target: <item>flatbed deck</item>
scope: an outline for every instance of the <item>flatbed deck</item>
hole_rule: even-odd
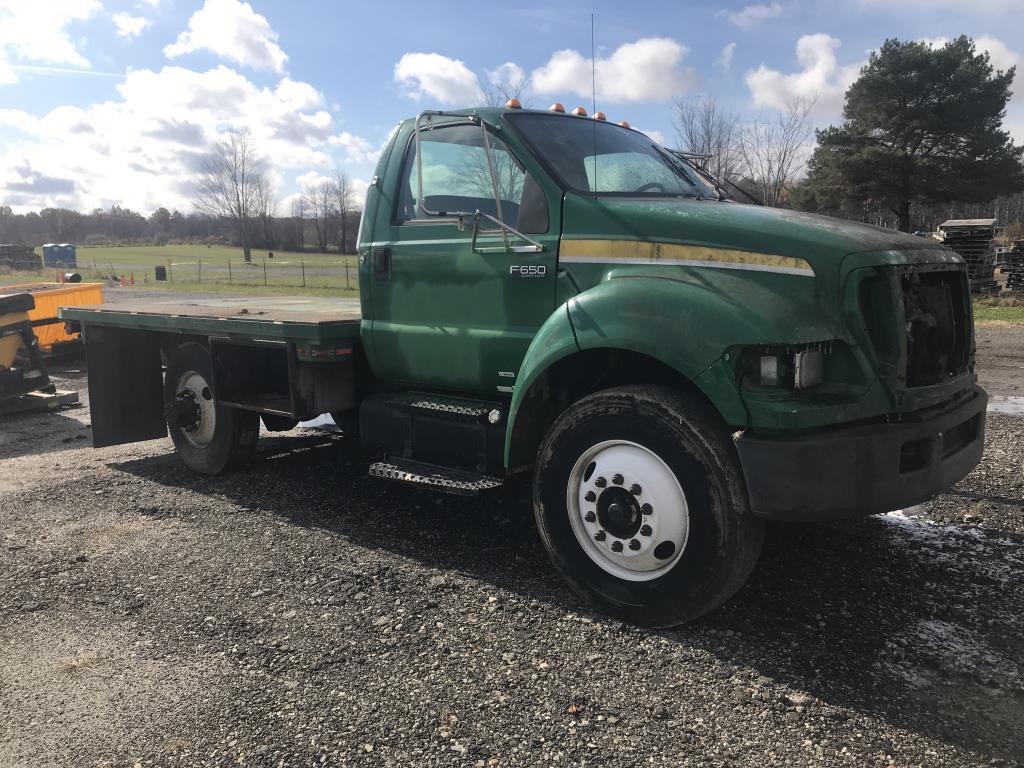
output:
[[[361,318],[359,300],[296,296],[190,299],[178,296],[161,299],[132,300],[97,306],[72,306],[59,308],[59,316],[62,320],[111,327],[220,335],[242,335],[256,338],[326,344],[358,338]]]

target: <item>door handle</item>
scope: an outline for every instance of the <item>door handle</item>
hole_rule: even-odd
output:
[[[374,248],[372,252],[373,258],[373,270],[375,279],[379,280],[386,281],[391,279],[391,248]]]

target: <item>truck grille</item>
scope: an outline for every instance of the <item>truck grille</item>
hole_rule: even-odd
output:
[[[939,384],[965,372],[968,368],[971,335],[967,281],[964,272],[955,270],[929,271],[913,271],[877,273],[860,283],[860,309],[869,336],[884,373],[894,374],[902,378],[908,388],[922,387]],[[894,323],[901,314],[904,320],[903,328],[894,327]],[[897,299],[903,307],[895,306]]]
[[[939,384],[965,371],[968,363],[969,328],[966,303],[967,287],[964,273],[956,271],[937,271],[933,272],[911,272],[902,276],[901,283],[906,329],[906,384],[910,388]]]

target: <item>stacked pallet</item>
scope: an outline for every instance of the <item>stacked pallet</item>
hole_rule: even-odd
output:
[[[948,220],[940,225],[935,237],[959,254],[967,264],[971,290],[975,293],[993,293],[999,290],[995,277],[995,253],[992,246],[996,231],[996,219],[966,219],[964,220]]]
[[[31,247],[22,245],[0,244],[0,266],[5,266],[16,271],[39,271],[42,267],[42,260]]]
[[[1006,264],[1004,271],[1007,275],[1007,289],[1016,292],[1024,292],[1024,238],[1013,241],[1006,257]]]

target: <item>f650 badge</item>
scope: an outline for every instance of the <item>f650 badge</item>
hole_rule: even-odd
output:
[[[542,278],[546,276],[546,265],[510,265],[510,275],[525,278]]]

